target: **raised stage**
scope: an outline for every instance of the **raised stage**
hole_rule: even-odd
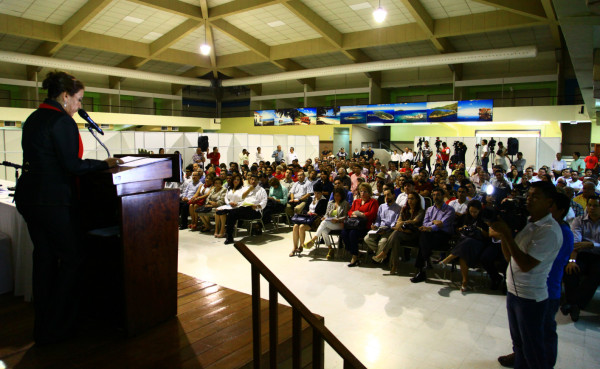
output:
[[[123,332],[100,320],[87,320],[77,338],[65,343],[43,347],[36,347],[32,341],[33,321],[33,305],[11,295],[0,296],[0,369],[3,364],[8,368],[172,368],[248,368],[252,366],[251,296],[179,273],[178,278],[178,308],[177,317],[130,339],[126,339]],[[292,341],[292,308],[279,304],[279,330],[278,368],[291,367]],[[261,300],[262,328],[263,368],[268,366],[268,301]],[[312,329],[303,320],[302,329],[302,351],[308,353],[312,340]],[[310,367],[311,354],[303,354],[302,367]]]

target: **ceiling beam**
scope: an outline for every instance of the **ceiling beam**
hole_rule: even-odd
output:
[[[183,77],[198,78],[202,77],[211,72],[213,71],[211,70],[213,69],[209,68],[194,67],[185,72],[180,74],[179,76]]]
[[[245,0],[243,1],[233,1],[220,5],[213,7],[209,9],[209,18],[211,21],[229,16],[272,5],[283,3],[288,0]],[[156,1],[160,0],[153,0]]]
[[[180,40],[194,31],[201,27],[204,23],[203,21],[199,21],[192,19],[187,20],[171,30],[161,37],[151,43],[149,47],[149,59],[161,53]]]
[[[549,22],[550,29],[552,34],[555,48],[562,48],[562,44],[561,33],[559,29],[559,25],[556,16],[551,0],[540,0],[545,13]]]
[[[548,23],[506,11],[499,10],[491,12],[434,20],[435,38],[442,38],[543,25]],[[218,69],[258,63],[270,60],[276,60],[341,51],[324,38],[318,38],[269,47],[260,41],[253,46],[262,52],[260,56],[254,51],[231,54],[216,57]],[[353,50],[362,48],[406,43],[431,39],[418,24],[412,23],[366,31],[343,34],[343,50],[354,55],[354,57],[360,59],[360,51]],[[80,31],[65,44],[92,49],[146,58],[150,55],[149,44],[84,31]],[[52,42],[61,42],[61,26],[8,15],[0,14],[0,33]],[[212,68],[206,59],[195,53],[168,48],[152,59],[168,62],[208,68]]]
[[[283,5],[314,30],[320,34],[324,38],[330,42],[336,47],[341,48],[344,35],[335,28],[328,22],[299,0],[291,0],[293,1],[284,2]]]
[[[53,56],[90,21],[113,1],[111,0],[89,0],[60,27],[60,40],[57,42],[45,42],[36,49],[34,53],[35,55],[46,56]]]
[[[147,6],[155,9],[189,18],[196,20],[202,20],[204,19],[201,7],[199,6],[176,0],[128,0],[129,1],[141,5]]]
[[[216,61],[216,57],[214,43],[213,31],[210,23],[207,22],[205,27],[206,41],[209,45],[211,45],[209,57],[212,69],[213,76],[216,80],[218,78],[218,74]]]
[[[472,0],[472,1],[521,15],[531,17],[540,20],[547,20],[547,16],[542,5],[539,0]]]
[[[416,22],[421,28],[430,38],[435,48],[441,53],[449,53],[455,50],[447,39],[439,39],[435,37],[435,30],[434,28],[435,24],[434,20],[419,0],[401,0],[402,3],[412,15]]]
[[[222,19],[218,19],[211,22],[211,26],[215,27],[246,47],[265,59],[269,61],[270,55],[270,46],[261,41],[236,27],[228,22]]]

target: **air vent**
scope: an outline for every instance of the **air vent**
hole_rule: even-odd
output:
[[[16,127],[16,121],[4,121],[4,127]]]
[[[161,131],[168,131],[169,129],[169,127],[167,126],[161,126]]]
[[[179,131],[179,127],[174,127],[176,126],[172,127],[171,126],[171,131]]]

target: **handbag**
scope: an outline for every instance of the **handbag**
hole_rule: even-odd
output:
[[[207,213],[211,212],[213,208],[210,206],[205,206],[203,205],[195,210],[196,213]]]
[[[351,230],[364,230],[366,229],[367,219],[363,217],[347,217],[344,221],[344,229]]]
[[[317,217],[316,215],[300,214],[294,214],[291,219],[291,222],[295,224],[304,224],[308,225],[312,224]]]

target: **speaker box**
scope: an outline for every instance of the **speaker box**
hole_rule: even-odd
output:
[[[507,154],[510,155],[515,155],[518,153],[519,149],[519,143],[517,138],[508,138],[507,145]]]
[[[199,136],[198,139],[198,147],[200,147],[202,151],[206,152],[207,151],[209,147],[209,143],[208,138],[207,136]]]

